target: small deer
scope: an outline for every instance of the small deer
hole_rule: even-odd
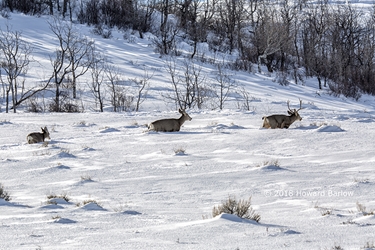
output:
[[[261,118],[264,120],[263,124],[263,128],[269,128],[273,129],[278,128],[289,128],[289,126],[297,120],[301,121],[302,119],[299,114],[298,111],[302,109],[302,102],[300,99],[300,107],[297,111],[296,109],[291,110],[289,106],[289,101],[287,102],[288,108],[290,110],[287,111],[289,115],[290,116],[284,115],[273,115]]]
[[[180,129],[184,122],[187,120],[191,121],[193,119],[184,111],[186,110],[179,109],[179,113],[181,113],[182,114],[180,118],[178,119],[163,119],[152,122],[148,127],[149,131],[151,130],[163,132],[173,132],[180,131]]]
[[[38,132],[34,132],[27,135],[27,142],[30,144],[41,142],[44,142],[45,138],[50,139],[50,135],[48,130],[46,126],[44,128],[40,128],[42,129],[42,133]]]

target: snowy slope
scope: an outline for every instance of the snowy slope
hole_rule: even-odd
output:
[[[304,85],[291,85],[283,87],[272,81],[272,76],[234,72],[234,76],[238,84],[243,84],[255,100],[251,112],[236,110],[236,100],[231,100],[223,111],[188,110],[192,120],[185,123],[180,132],[172,133],[147,132],[146,124],[161,118],[178,117],[178,112],[164,102],[161,93],[169,84],[162,60],[148,45],[150,41],[137,38],[135,43],[127,43],[119,34],[108,40],[93,36],[97,45],[127,77],[142,77],[143,67],[156,71],[151,81],[150,98],[145,101],[139,113],[90,112],[71,114],[50,113],[34,114],[20,111],[16,114],[0,113],[0,182],[13,198],[8,202],[0,199],[0,249],[282,249],[330,249],[337,245],[347,250],[374,246],[375,217],[372,212],[375,208],[374,192],[375,188],[374,156],[375,124],[375,97],[363,96],[358,102],[341,97],[334,97],[316,89],[317,83],[310,79]],[[22,35],[35,44],[34,57],[41,64],[34,64],[29,73],[37,82],[48,75],[49,55],[54,49],[54,42],[45,17],[37,18],[14,14],[9,22],[14,30],[22,30]],[[239,199],[246,199],[251,196],[253,208],[261,215],[260,223],[225,214],[212,219],[212,209],[233,194]],[[292,108],[298,108],[299,99],[303,100],[302,121],[294,123],[288,130],[261,130],[262,116],[274,113],[287,113],[286,101],[290,99]],[[25,136],[43,126],[48,126],[52,138],[46,147],[41,144],[27,145]],[[81,32],[91,36],[89,28],[80,25]],[[69,201],[60,198],[48,199],[48,195],[67,196]],[[213,69],[203,65],[206,75],[212,75]],[[359,211],[357,204],[363,205],[369,214]],[[0,19],[2,29],[7,21]]]

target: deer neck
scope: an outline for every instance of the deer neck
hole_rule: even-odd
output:
[[[180,126],[186,121],[186,117],[183,115],[178,119]]]
[[[288,117],[290,117],[290,121],[293,122],[297,120],[297,118],[296,114],[293,113],[293,114]]]

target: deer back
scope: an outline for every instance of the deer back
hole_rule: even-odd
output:
[[[268,117],[263,117],[264,122],[263,123],[263,127],[266,128],[270,128],[274,129],[277,128],[281,128],[282,124],[285,123],[288,117],[287,115],[283,115],[275,114],[277,115],[266,116]]]
[[[178,121],[178,119],[162,119],[153,122],[150,124],[149,129],[151,130],[163,132],[170,132],[179,131],[180,127],[180,125]]]
[[[183,110],[179,109],[179,112],[182,114],[180,118],[178,119],[172,119],[174,118],[168,119],[163,119],[152,122],[149,126],[149,130],[151,130],[163,132],[175,132],[180,131],[180,128],[185,121],[188,120],[192,120],[192,118]]]

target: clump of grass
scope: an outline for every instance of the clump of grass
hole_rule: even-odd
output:
[[[218,125],[218,122],[216,121],[212,121],[206,126],[211,127],[213,127]]]
[[[81,121],[74,123],[73,122],[73,126],[79,126],[84,127],[89,125],[90,124],[85,121],[85,120],[81,120]]]
[[[85,175],[81,176],[81,182],[89,182],[93,181],[90,175]]]
[[[135,120],[133,120],[131,124],[131,126],[139,126],[138,122]]]
[[[262,164],[265,166],[271,166],[280,167],[280,164],[278,160],[276,159],[274,160],[266,161]]]
[[[251,206],[251,197],[248,198],[250,199],[244,200],[246,199],[241,200],[241,199],[237,201],[235,196],[229,196],[227,200],[222,201],[222,204],[214,207],[212,212],[212,216],[215,217],[223,213],[233,214],[241,218],[246,219],[253,220],[257,222],[259,222],[261,218],[259,214],[255,212]]]
[[[368,211],[365,205],[362,204],[357,201],[356,203],[357,211],[362,213],[364,216],[373,215],[375,214],[375,211],[373,210]]]
[[[323,207],[320,211],[320,212],[322,216],[331,215],[332,213],[332,209],[324,208]]]
[[[87,199],[89,200],[85,200],[76,204],[77,208],[78,207],[84,206],[90,203],[93,203],[99,206],[100,207],[102,207],[101,203],[97,202],[98,201],[91,199]]]
[[[11,124],[10,120],[0,120],[0,125],[7,124]]]
[[[63,148],[59,151],[62,153],[69,154],[71,154],[69,149]]]
[[[42,150],[44,151],[39,151],[33,152],[33,156],[44,156],[48,155],[47,156],[51,155],[51,152],[47,150]],[[40,147],[44,147],[43,145]]]
[[[60,219],[62,217],[59,215],[55,215],[57,216],[52,216],[52,219],[55,220]]]
[[[0,182],[0,199],[4,199],[6,201],[10,201],[11,199],[9,192],[5,191],[3,186]]]
[[[81,145],[82,149],[86,150],[91,149],[91,147],[87,145]]]
[[[315,208],[320,211],[320,212],[322,216],[331,215],[333,211],[333,209],[324,207],[321,207],[317,201],[314,206],[314,208]]]
[[[375,249],[375,247],[374,242],[370,242],[372,243],[368,242],[363,246],[364,247],[360,249]]]
[[[127,205],[121,204],[116,207],[112,208],[114,212],[120,213],[125,211],[128,207]]]
[[[348,225],[349,224],[350,225],[357,224],[357,223],[350,219],[345,222],[342,222],[343,225]]]
[[[273,160],[266,160],[261,163],[258,164],[254,167],[258,167],[258,168],[262,167],[271,166],[280,167],[280,165],[279,160],[275,159]]]
[[[178,148],[176,148],[174,149],[175,155],[185,155],[186,150],[184,148],[180,147]]]
[[[358,178],[354,178],[354,182],[359,183],[363,183],[364,184],[369,183],[369,179],[367,178],[362,178],[364,179]]]
[[[87,200],[85,200],[82,202],[84,206],[85,205],[90,203],[94,203],[98,205],[100,204],[95,200],[91,199]]]
[[[55,201],[48,200],[46,203],[46,204],[57,205],[57,202]]]
[[[333,250],[345,250],[340,246],[335,244],[334,248],[333,246],[332,249]]]
[[[47,195],[47,199],[50,200],[56,198],[64,199],[67,203],[68,201],[69,203],[70,199],[66,193],[64,193],[60,195],[52,194]],[[51,205],[53,203],[49,201]]]

